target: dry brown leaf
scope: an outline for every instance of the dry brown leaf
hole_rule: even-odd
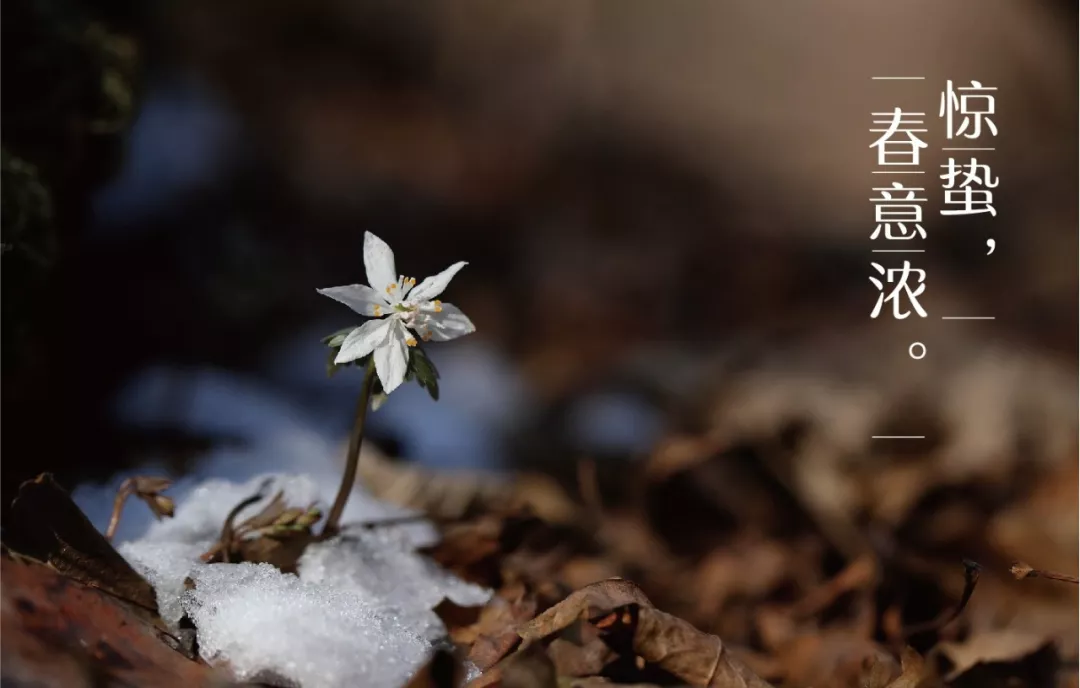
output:
[[[729,548],[715,550],[697,566],[694,589],[699,600],[700,614],[694,619],[718,617],[731,597],[760,599],[790,576],[792,568],[788,548],[775,541],[759,540],[755,541],[739,541]]]
[[[682,435],[668,437],[654,449],[645,466],[645,477],[652,481],[661,481],[675,474],[689,469],[708,460],[718,452],[722,445],[710,436],[701,437]]]
[[[462,606],[445,597],[433,610],[442,621],[447,630],[450,640],[459,645],[471,645],[479,635],[478,622],[484,609],[496,600],[494,596],[487,606]]]
[[[439,520],[457,520],[481,513],[507,513],[526,510],[551,523],[573,523],[580,514],[580,510],[558,483],[546,475],[525,473],[516,475],[509,480],[489,473],[474,471],[444,471],[393,461],[372,450],[365,450],[360,456],[359,479],[374,496],[405,508],[419,510]]]
[[[648,683],[636,683],[632,684],[622,683],[614,683],[605,677],[590,677],[574,679],[566,683],[567,688],[659,688],[658,684]],[[563,681],[560,681],[560,688],[563,686]]]
[[[479,688],[489,686],[498,686],[498,688],[558,688],[556,670],[551,660],[540,645],[524,648],[509,657],[494,670],[485,674],[475,681],[469,684],[468,688]],[[494,680],[490,682],[482,682],[489,673]]]
[[[617,656],[603,640],[598,629],[589,623],[579,620],[563,631],[562,637],[553,640],[548,647],[548,655],[552,660],[560,677],[586,677],[600,675],[606,665],[615,660]]]
[[[553,578],[552,566],[563,563],[566,555],[557,552],[569,546],[562,532],[530,514],[510,514],[492,513],[467,521],[447,524],[443,527],[439,544],[418,550],[465,580],[496,589],[501,587],[504,581],[504,571],[519,574],[529,573],[524,568],[532,569],[531,574],[545,574],[539,578],[534,575],[524,577],[541,581]],[[542,544],[555,551],[557,556],[546,563],[542,561],[547,555]]]
[[[790,609],[791,616],[798,618],[805,618],[818,614],[843,594],[853,590],[865,588],[873,584],[877,575],[877,565],[873,556],[865,556],[857,559],[833,578],[817,588],[811,591]]]
[[[606,557],[595,556],[591,557],[574,557],[564,565],[560,572],[560,577],[570,589],[578,589],[603,580],[620,576],[620,566]]]
[[[7,522],[6,543],[14,552],[49,564],[57,571],[90,587],[97,588],[137,605],[157,618],[156,595],[152,586],[120,555],[74,503],[66,492],[46,473],[24,483],[12,505],[12,516]]]
[[[609,624],[603,620],[595,622],[609,638],[627,630],[632,634],[632,651],[637,656],[697,688],[768,688],[769,684],[761,679],[731,655],[720,638],[702,632],[683,620],[655,609],[637,604],[631,604],[612,610]]]
[[[923,657],[911,647],[905,647],[901,657],[902,673],[884,688],[933,688],[941,683],[930,665],[929,667]]]
[[[0,560],[3,581],[0,614],[2,640],[2,685],[84,687],[109,685],[178,687],[226,685],[231,684],[204,664],[189,659],[166,644],[162,630],[121,599],[68,578],[41,564],[18,562],[4,555]]]
[[[1037,652],[1052,641],[1042,634],[1004,629],[993,631],[983,631],[973,636],[962,643],[952,642],[939,643],[934,649],[934,655],[947,658],[952,667],[946,677],[950,682],[981,663],[1011,662],[1020,660]]]
[[[269,563],[285,573],[295,573],[300,559],[308,545],[322,538],[313,533],[311,528],[322,516],[321,511],[313,505],[306,508],[288,508],[284,499],[284,491],[280,491],[257,513],[238,525],[234,525],[235,519],[244,509],[261,500],[271,481],[267,480],[260,487],[257,493],[241,501],[227,515],[217,543],[201,556],[202,560],[210,563],[223,562]]]
[[[887,667],[890,677],[900,675],[900,668],[893,655],[869,639],[851,631],[840,629],[829,629],[802,633],[777,650],[778,659],[785,669],[786,683],[824,688],[856,687],[860,685],[866,668],[881,664],[878,673]]]
[[[262,536],[250,539],[242,539],[236,543],[234,551],[240,561],[255,563],[269,563],[285,573],[296,573],[298,562],[308,545],[318,540],[318,536],[309,532],[298,532],[284,538],[269,536]]]
[[[651,608],[651,603],[642,591],[630,581],[616,578],[595,583],[572,593],[565,599],[521,627],[518,632],[524,642],[525,646],[560,631],[579,619],[594,617],[626,604],[637,604]]]
[[[404,688],[457,688],[461,685],[464,673],[460,662],[449,652],[445,650],[437,650],[423,667],[416,672]]]
[[[451,639],[456,643],[469,646],[468,659],[482,670],[488,669],[513,650],[520,640],[517,630],[518,625],[527,621],[535,615],[539,605],[536,593],[526,590],[524,583],[514,583],[498,592],[479,612],[475,621],[467,626],[456,627],[448,621]]]

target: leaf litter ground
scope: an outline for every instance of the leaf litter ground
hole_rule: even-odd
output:
[[[423,518],[408,517],[348,527],[340,537],[321,541],[309,529],[319,488],[306,477],[263,477],[241,484],[212,480],[196,490],[142,538],[113,548],[48,476],[25,484],[4,534],[3,676],[7,680],[54,685],[223,685],[239,682],[273,685],[386,687],[683,685],[704,687],[785,686],[900,688],[943,686],[1076,686],[1077,633],[1075,577],[1031,564],[1068,562],[1069,525],[1075,522],[1075,466],[1042,468],[1020,488],[1005,490],[983,479],[959,488],[923,480],[925,494],[906,499],[913,507],[883,514],[821,512],[783,474],[785,446],[742,447],[692,435],[672,438],[634,470],[582,462],[564,488],[546,477],[521,475],[494,488],[488,476],[442,475],[398,467],[369,452],[360,472],[370,491],[383,499],[423,511]],[[883,474],[905,490],[903,471],[891,464]]]

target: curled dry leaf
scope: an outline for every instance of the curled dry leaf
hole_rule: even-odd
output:
[[[541,645],[535,645],[529,648],[523,648],[469,683],[466,688],[560,688],[555,667]]]
[[[690,686],[697,688],[766,688],[770,685],[733,657],[721,639],[715,636],[702,632],[683,620],[648,606],[632,604],[613,609],[607,620],[596,621],[599,628],[609,637],[628,632],[632,634],[631,639],[633,654],[675,676]]]
[[[629,604],[635,604],[651,607],[651,603],[642,591],[630,581],[616,578],[598,582],[571,593],[568,597],[521,627],[518,632],[524,642],[525,646],[558,632],[579,619],[592,618],[605,613],[614,608]]]
[[[600,675],[609,664],[619,657],[604,641],[599,630],[591,624],[580,620],[563,630],[561,637],[554,639],[548,647],[548,654],[551,658],[560,677],[584,677]]]

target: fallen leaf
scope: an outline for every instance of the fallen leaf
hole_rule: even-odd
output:
[[[730,654],[720,638],[702,632],[683,620],[650,607],[637,604],[632,604],[613,609],[610,615],[615,623],[600,627],[609,638],[622,632],[632,632],[632,650],[635,655],[675,676],[696,688],[768,688],[769,684],[761,679]]]
[[[630,581],[616,578],[598,582],[571,593],[568,597],[521,627],[518,632],[524,642],[524,646],[560,631],[578,619],[589,618],[605,613],[614,608],[631,603],[651,607],[651,603],[642,591]]]
[[[946,676],[947,681],[952,681],[979,664],[983,664],[1019,661],[1030,655],[1034,654],[1052,642],[1040,634],[1001,629],[996,631],[983,631],[961,643],[955,642],[940,642],[934,649],[934,656],[945,658],[951,664],[951,669]]]
[[[910,647],[905,647],[901,657],[901,674],[884,688],[931,688],[942,684],[936,674],[919,653]]]
[[[869,555],[857,559],[838,574],[822,585],[807,594],[788,611],[795,618],[804,619],[818,614],[842,595],[853,590],[862,589],[874,584],[877,574],[877,565],[875,559]]]
[[[440,541],[434,545],[419,551],[467,581],[490,587],[498,588],[502,585],[501,555],[510,550],[515,543],[510,533],[521,527],[516,521],[496,514],[491,514],[468,521],[449,524],[442,529]]]
[[[418,670],[409,681],[405,688],[457,688],[461,685],[463,674],[461,663],[455,658],[453,654],[445,650],[437,650],[423,667]]]
[[[539,604],[536,593],[526,589],[525,584],[519,582],[506,587],[490,599],[488,603],[479,611],[474,623],[464,627],[447,624],[451,638],[455,643],[471,646],[467,658],[484,671],[495,664],[515,648],[521,640],[517,632],[517,627],[535,616]],[[445,621],[445,614],[451,610],[441,604],[436,610]],[[458,608],[462,613],[467,610]]]
[[[580,620],[563,630],[562,636],[553,640],[548,647],[548,655],[552,660],[560,677],[587,677],[601,674],[606,666],[618,657],[604,641],[598,629],[584,621]]]
[[[267,535],[254,538],[240,540],[235,546],[233,551],[236,556],[235,560],[254,563],[269,563],[285,573],[295,573],[300,559],[308,545],[318,540],[318,536],[309,531],[293,533],[284,538]]]
[[[154,589],[112,546],[50,475],[45,473],[30,481],[23,483],[13,504],[11,518],[6,522],[5,544],[14,552],[46,563],[60,573],[91,587],[97,588],[137,605],[157,617],[157,604]]]
[[[204,664],[187,658],[164,643],[160,629],[122,601],[99,589],[84,585],[41,564],[18,562],[4,555],[0,560],[3,583],[0,616],[2,627],[2,680],[4,685],[62,686],[69,688],[109,685],[178,687],[232,685],[225,677]]]
[[[507,658],[499,665],[468,684],[467,688],[559,688],[554,665],[541,646],[537,645],[530,648],[523,648]]]
[[[785,682],[794,685],[824,688],[860,686],[867,668],[882,665],[875,670],[880,673],[887,669],[890,677],[901,674],[900,667],[892,654],[868,638],[846,629],[838,628],[803,632],[778,649],[776,654],[785,671]]]

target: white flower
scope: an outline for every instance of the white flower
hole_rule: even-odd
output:
[[[358,284],[316,290],[348,306],[361,315],[374,318],[348,333],[334,362],[340,364],[359,359],[373,352],[376,370],[385,394],[389,394],[403,382],[408,368],[409,348],[417,345],[416,335],[423,340],[446,341],[474,332],[475,326],[458,308],[435,298],[443,292],[455,274],[468,263],[461,261],[417,284],[415,279],[397,275],[393,251],[386,243],[368,231],[364,243],[364,260],[369,286]]]

